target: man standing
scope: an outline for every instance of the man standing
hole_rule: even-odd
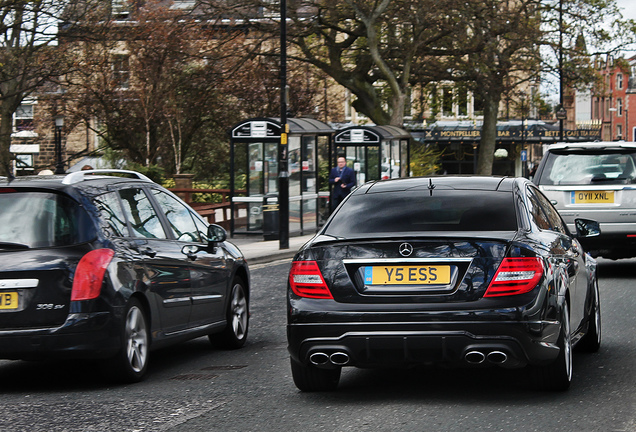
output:
[[[346,161],[345,157],[339,157],[337,163],[337,167],[335,167],[330,171],[329,182],[333,187],[331,198],[331,210],[333,211],[351,191],[352,188],[356,186],[356,178],[354,170],[346,166]]]

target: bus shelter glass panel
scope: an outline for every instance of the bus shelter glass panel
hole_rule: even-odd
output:
[[[329,154],[329,137],[325,136],[318,136],[318,147],[317,151],[318,163],[317,187],[319,195],[318,202],[318,222],[319,226],[323,226],[330,214],[329,201],[329,186],[328,179],[331,166]]]
[[[302,175],[302,193],[310,193],[314,194],[317,193],[317,186],[316,141],[315,136],[306,136],[302,138],[302,163],[301,167]]]
[[[366,182],[366,171],[367,167],[366,163],[365,146],[348,146],[346,149],[347,166],[355,170],[356,176],[356,185],[358,186]]]
[[[289,196],[292,197],[301,195],[301,176],[302,170],[301,140],[300,137],[289,137],[288,142],[288,159],[289,181]],[[291,224],[290,229],[291,231]]]
[[[401,177],[406,177],[410,176],[410,168],[408,158],[408,141],[402,139],[400,144],[401,148],[400,156],[401,162]]]
[[[381,168],[381,179],[388,179],[393,178],[392,173],[393,159],[391,151],[392,150],[391,141],[383,141],[381,144],[382,163]]]
[[[366,181],[379,180],[380,178],[380,157],[379,146],[367,146],[366,159],[367,164],[366,171]]]
[[[289,229],[290,233],[293,232],[300,232],[302,228],[301,223],[301,219],[302,215],[301,208],[302,201],[300,197],[293,199],[290,198],[289,207]]]
[[[401,162],[402,162],[401,158],[400,149],[400,140],[392,140],[391,143],[391,178],[399,178],[401,173],[400,168]]]
[[[263,172],[263,143],[249,143],[249,167],[248,190],[248,196],[255,196],[264,194]]]
[[[275,143],[265,143],[265,166],[264,173],[266,177],[265,184],[265,193],[277,193],[278,189],[278,164],[277,157],[278,147],[278,143],[274,142]]]
[[[315,232],[318,226],[317,209],[317,198],[303,198],[302,203],[302,209],[303,213],[302,220],[302,228],[304,233],[311,232],[311,233]]]

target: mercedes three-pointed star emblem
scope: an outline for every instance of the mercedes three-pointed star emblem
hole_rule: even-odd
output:
[[[409,243],[402,243],[399,247],[399,252],[402,256],[406,257],[410,256],[413,252],[413,246]]]

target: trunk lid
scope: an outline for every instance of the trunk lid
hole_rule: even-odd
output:
[[[316,260],[324,278],[336,301],[344,303],[367,303],[372,304],[469,302],[479,300],[485,292],[499,265],[505,256],[514,233],[507,237],[498,233],[498,238],[490,237],[484,231],[469,239],[464,232],[462,237],[439,237],[391,239],[382,238],[365,240],[323,241],[319,238],[304,252],[304,259]]]

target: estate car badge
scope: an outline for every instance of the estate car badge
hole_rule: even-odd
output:
[[[406,257],[410,256],[413,252],[413,248],[411,244],[407,243],[402,243],[399,247],[399,252],[402,256]]]

